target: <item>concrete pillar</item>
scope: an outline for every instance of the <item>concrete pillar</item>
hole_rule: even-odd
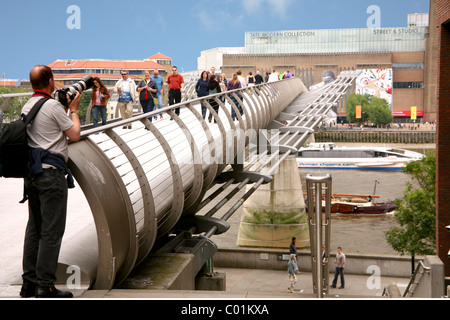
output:
[[[309,232],[305,208],[305,204],[301,182],[297,164],[295,156],[291,156],[282,162],[271,183],[264,185],[257,189],[249,199],[245,202],[240,224],[237,241],[237,246],[285,248],[284,249],[288,248],[292,237],[297,237],[296,244],[297,248],[305,248],[309,247]]]

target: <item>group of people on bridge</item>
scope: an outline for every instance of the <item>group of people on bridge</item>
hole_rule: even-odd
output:
[[[122,119],[130,119],[133,115],[133,103],[141,103],[143,113],[148,113],[163,107],[163,103],[164,79],[159,75],[159,71],[156,69],[153,71],[145,71],[145,77],[138,85],[130,78],[127,70],[122,70],[121,74],[122,78],[115,84],[114,92],[119,94],[117,108],[119,109]],[[255,75],[251,72],[244,78],[240,69],[231,75],[233,76],[228,80],[225,73],[216,73],[216,69],[213,67],[208,71],[202,71],[198,80],[195,86],[195,91],[198,98],[208,96],[227,91],[234,90],[289,78],[294,76],[292,72],[279,73],[274,70],[270,75],[267,71],[265,79],[258,70]],[[94,77],[94,83],[92,101],[93,123],[94,127],[98,127],[100,113],[102,126],[106,124],[106,110],[107,102],[111,96],[106,88],[98,77]],[[167,78],[166,83],[168,86],[168,105],[173,105],[181,102],[185,85],[185,81],[182,75],[178,73],[177,66],[172,66],[172,72]],[[241,115],[243,114],[242,106],[233,94],[229,96],[238,109]],[[208,102],[218,114],[219,106],[215,99],[209,99]],[[205,104],[201,104],[201,111],[203,119],[206,119],[207,108]],[[237,118],[234,108],[231,108],[231,114],[233,121]],[[148,118],[149,121],[158,120],[158,115]],[[131,123],[123,126],[123,129],[132,129]],[[208,122],[212,122],[213,116],[211,112],[208,118]],[[180,115],[180,108],[175,108],[175,114]],[[163,113],[159,113],[159,119],[164,119]],[[242,96],[237,92],[237,97],[242,101]],[[221,96],[221,101],[225,103],[225,98]]]

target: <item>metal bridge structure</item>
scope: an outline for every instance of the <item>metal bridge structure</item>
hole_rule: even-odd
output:
[[[137,266],[141,264],[151,252],[187,252],[195,255],[195,264],[197,273],[218,249],[210,237],[225,232],[229,229],[228,219],[260,185],[271,182],[273,173],[284,159],[296,156],[298,151],[328,114],[348,93],[358,75],[358,71],[344,71],[333,82],[309,92],[300,79],[296,78],[230,91],[196,99],[187,99],[181,103],[146,114],[137,114],[131,119],[115,121],[97,128],[85,127],[79,142],[69,144],[69,166],[89,205],[95,224],[95,235],[80,233],[67,249],[72,260],[64,263],[78,266],[87,277],[92,289],[109,290],[121,284]],[[215,217],[225,203],[246,186],[246,192],[221,218]],[[215,198],[222,200],[212,209],[202,216],[196,214]],[[202,117],[201,108],[202,104],[212,116],[212,121]],[[148,120],[161,113],[166,114],[165,119],[152,122]],[[0,96],[8,101],[27,94]],[[207,196],[208,189],[221,184],[214,193]],[[174,108],[180,108],[180,115],[175,115]],[[2,112],[7,106],[6,101],[0,108]],[[124,129],[130,122],[132,129]]]

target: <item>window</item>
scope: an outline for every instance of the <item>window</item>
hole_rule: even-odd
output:
[[[392,65],[393,69],[424,69],[424,63],[393,63]]]
[[[130,70],[129,73],[129,75],[141,75],[145,74],[145,71],[141,70]]]
[[[395,89],[423,89],[424,87],[424,82],[394,82],[393,87]]]

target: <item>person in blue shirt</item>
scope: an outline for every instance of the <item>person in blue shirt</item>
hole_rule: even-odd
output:
[[[288,291],[289,293],[293,293],[294,291],[294,287],[297,281],[297,274],[299,274],[299,269],[297,265],[296,256],[295,254],[291,254],[290,256],[290,260],[288,264],[288,273],[290,282],[290,286],[288,287]]]
[[[209,94],[208,84],[209,84],[208,74],[207,71],[203,71],[200,78],[197,83],[195,87],[195,90],[197,94],[197,97],[202,98],[200,97],[208,96]],[[207,118],[206,117],[207,109],[202,103],[201,107],[201,110],[203,119]]]
[[[156,68],[153,72],[153,76],[150,79],[154,81],[157,85],[157,91],[156,96],[158,103],[156,107],[155,105],[155,111],[157,107],[159,109],[163,108],[162,95],[163,97],[163,87],[164,81],[162,77],[160,75],[159,77],[159,72]],[[160,119],[163,119],[163,115],[164,114],[160,113]],[[157,120],[157,118],[155,115],[155,120]]]

